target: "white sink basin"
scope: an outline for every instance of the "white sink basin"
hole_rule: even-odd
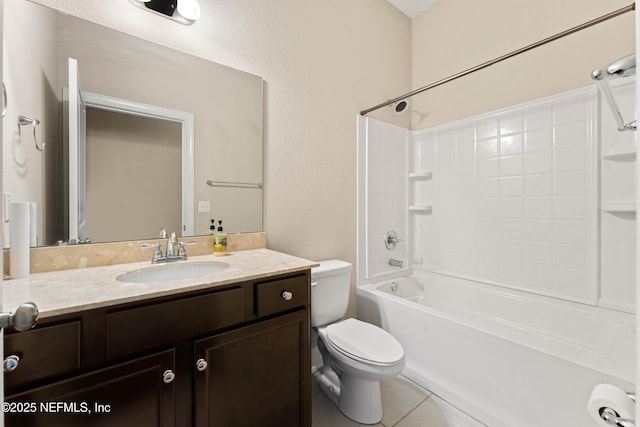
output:
[[[210,275],[228,268],[228,264],[215,262],[199,263],[178,263],[172,264],[168,264],[151,267],[122,274],[115,279],[121,282],[144,283],[169,281],[200,277]]]

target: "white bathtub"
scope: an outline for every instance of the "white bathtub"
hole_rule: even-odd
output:
[[[597,383],[610,383],[629,391],[633,391],[635,337],[633,316],[608,310],[503,289],[472,281],[419,271],[414,276],[358,286],[358,318],[379,325],[396,337],[404,347],[406,355],[405,375],[491,427],[584,427],[597,426],[586,411],[586,405],[592,389]]]

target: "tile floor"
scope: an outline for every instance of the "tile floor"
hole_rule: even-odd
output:
[[[487,427],[483,424],[442,399],[412,382],[403,376],[381,382],[381,388],[384,414],[382,421],[374,426],[378,427]],[[344,427],[363,426],[363,424],[356,423],[343,415],[314,384],[312,402],[312,427]]]

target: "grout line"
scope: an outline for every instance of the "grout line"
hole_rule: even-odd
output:
[[[435,395],[433,393],[429,391],[430,395],[425,398],[412,409],[406,413],[403,417],[390,427],[396,426],[399,424],[408,416],[420,406],[428,400],[430,397]]]

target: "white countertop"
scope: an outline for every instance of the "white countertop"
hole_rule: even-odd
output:
[[[19,304],[26,302],[33,302],[38,306],[41,319],[54,316],[158,297],[174,295],[189,291],[200,290],[231,283],[305,270],[318,265],[318,263],[266,249],[256,249],[230,253],[224,257],[216,257],[212,255],[194,256],[179,263],[208,262],[213,261],[228,264],[226,269],[207,276],[163,282],[143,283],[124,283],[115,279],[122,274],[141,269],[159,267],[166,264],[152,265],[150,261],[71,270],[32,274],[27,278],[2,281],[2,304],[5,311],[14,311]]]

